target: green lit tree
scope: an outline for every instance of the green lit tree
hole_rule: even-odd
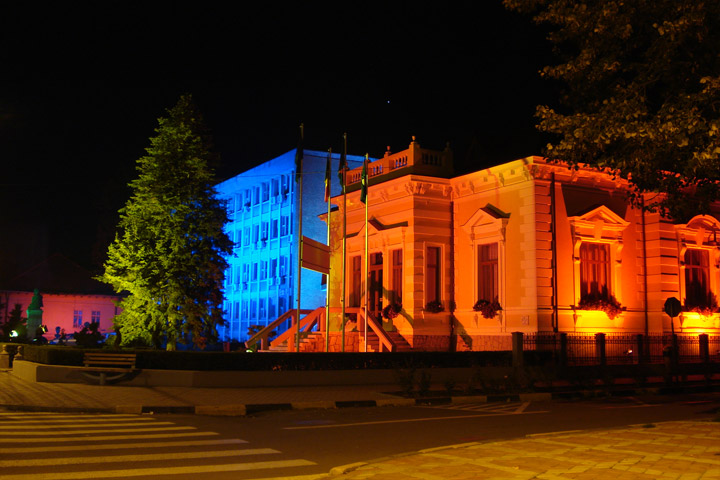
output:
[[[541,105],[537,107],[538,129],[551,134],[553,139],[544,152],[549,158],[565,161],[572,165],[587,164],[629,179],[635,188],[632,197],[637,203],[641,192],[662,192],[645,206],[656,208],[682,221],[695,214],[708,212],[710,204],[720,198],[720,2],[707,0],[504,0],[505,7],[533,15],[536,22],[549,30],[549,39],[560,59],[557,65],[545,67],[541,74],[562,86],[561,104],[554,106]]]
[[[201,116],[189,96],[183,96],[165,117],[158,120],[157,136],[151,138],[147,154],[137,161],[138,178],[131,182],[132,195],[120,213],[118,231],[109,248],[103,275],[98,278],[114,287],[115,291],[128,294],[121,303],[122,313],[114,319],[123,344],[145,343],[158,347],[166,340],[166,349],[175,350],[178,341],[190,333],[196,341],[202,337],[214,342],[217,336],[216,327],[222,324],[222,285],[227,264],[223,256],[230,254],[232,243],[223,230],[227,217],[225,206],[216,196],[209,141]]]
[[[26,319],[22,314],[22,304],[15,304],[13,309],[9,313],[5,322],[2,326],[2,335],[4,341],[14,341],[27,342],[27,334]]]

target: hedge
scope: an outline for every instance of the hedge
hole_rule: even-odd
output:
[[[144,349],[128,350],[102,349],[106,353],[119,352],[126,353],[133,352],[137,354],[137,367],[147,369],[190,370],[229,370],[252,371],[289,370],[342,370],[365,369],[431,368],[469,367],[478,366],[510,366],[512,359],[512,352],[404,352],[382,353],[282,353],[270,352],[264,353],[228,352],[167,351]],[[43,364],[64,365],[82,365],[84,351],[98,351],[66,346],[44,346],[24,345],[24,360]],[[527,363],[538,365],[548,363],[552,358],[548,355],[538,355],[534,354],[525,358]]]

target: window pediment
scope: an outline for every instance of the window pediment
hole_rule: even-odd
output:
[[[693,245],[699,247],[703,246],[710,247],[718,246],[718,233],[720,230],[720,222],[715,218],[709,215],[699,215],[694,217],[686,224],[676,225],[675,227],[680,243],[686,245]]]
[[[581,215],[569,217],[568,219],[575,235],[586,238],[591,238],[597,240],[603,239],[614,240],[620,238],[624,230],[630,223],[619,216],[606,206],[601,205]]]
[[[505,212],[491,204],[487,203],[485,207],[480,207],[468,220],[461,228],[470,235],[482,235],[495,234],[504,230],[511,215]]]

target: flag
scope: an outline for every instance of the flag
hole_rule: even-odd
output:
[[[326,203],[329,202],[331,190],[330,186],[331,182],[331,159],[332,151],[331,147],[328,151],[328,155],[326,164],[325,179],[325,191],[324,200]]]
[[[345,132],[343,135],[343,150],[340,159],[338,170],[338,176],[340,183],[341,188],[344,188],[345,184],[345,172],[347,168],[347,135]]]
[[[304,125],[301,123],[299,127],[299,134],[298,145],[296,151],[295,163],[296,173],[296,182],[300,181],[301,176],[302,172],[303,154],[304,130]]]
[[[366,203],[368,191],[368,174],[367,170],[368,166],[368,154],[366,153],[365,159],[363,165],[362,173],[361,178],[361,193],[360,200],[362,203]]]

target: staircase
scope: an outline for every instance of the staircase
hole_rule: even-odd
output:
[[[392,342],[395,346],[395,352],[408,352],[412,351],[412,348],[402,335],[394,331],[392,332],[386,332]],[[379,338],[374,332],[368,330],[368,335],[367,352],[380,352]]]
[[[300,343],[300,352],[305,352],[324,351],[324,345],[323,343],[324,337],[322,333],[314,332],[307,334],[303,334]],[[267,351],[272,352],[289,352],[287,351],[296,352],[295,338],[289,339],[292,343],[292,349],[288,345],[288,340],[278,345],[271,345]]]

